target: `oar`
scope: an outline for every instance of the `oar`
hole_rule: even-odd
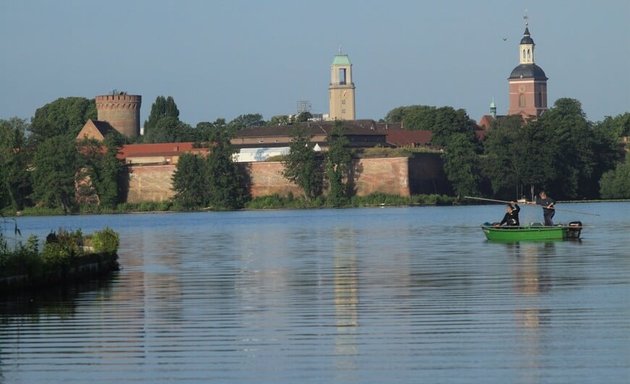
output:
[[[477,197],[467,196],[463,196],[467,199],[495,202],[509,204],[513,203],[510,201],[506,201],[502,200],[492,199]],[[554,209],[565,212],[567,212],[586,215],[597,216],[601,216],[598,214],[596,214],[579,211],[571,210],[563,208],[558,209],[554,207]],[[532,205],[532,203],[528,202],[524,203],[527,205]]]

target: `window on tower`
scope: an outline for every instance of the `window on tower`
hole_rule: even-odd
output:
[[[339,84],[341,85],[345,85],[346,83],[346,68],[340,68],[339,71]]]
[[[520,94],[519,97],[519,107],[525,107],[526,105],[526,99],[524,94]]]

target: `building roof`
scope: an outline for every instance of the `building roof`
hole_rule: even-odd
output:
[[[334,57],[334,59],[332,65],[351,65],[351,63],[347,54],[339,54]]]
[[[319,135],[326,135],[334,129],[335,122],[331,121],[323,121],[321,122],[311,122],[299,123],[291,125],[277,125],[247,128],[237,132],[235,138],[274,137],[280,137],[291,136],[294,129],[300,128],[305,130],[307,134],[312,136]],[[350,121],[342,121],[344,133],[349,136],[363,135],[361,136],[369,135],[380,136],[385,135],[387,127],[385,123],[380,123],[373,120],[352,120]]]
[[[88,119],[81,130],[77,135],[77,140],[84,139],[93,139],[97,140],[102,141],[108,133],[117,131],[108,123],[109,122],[96,120]]]
[[[432,136],[432,132],[427,130],[406,130],[399,128],[388,129],[387,136],[387,143],[391,144],[398,147],[407,147],[426,146],[431,143]]]
[[[525,79],[544,80],[548,79],[545,73],[542,68],[535,64],[531,63],[532,64],[521,64],[514,68],[510,75],[509,79]]]
[[[534,44],[534,42],[530,35],[530,33],[528,29],[528,27],[526,27],[523,38],[521,39],[520,44]]]
[[[139,157],[164,156],[178,156],[184,153],[196,152],[203,153],[207,152],[208,148],[201,148],[197,147],[191,142],[182,142],[178,143],[161,143],[139,144],[130,144],[124,145],[119,149],[118,158]]]

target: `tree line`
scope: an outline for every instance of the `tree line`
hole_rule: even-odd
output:
[[[577,99],[560,99],[538,119],[523,122],[520,117],[509,116],[496,119],[482,140],[474,121],[461,109],[415,105],[394,108],[382,119],[387,122],[401,122],[405,129],[425,129],[433,132],[432,144],[442,148],[445,172],[457,196],[480,194],[511,199],[529,193],[532,187],[548,189],[556,199],[611,198],[630,198],[630,156],[625,156],[619,139],[630,136],[630,112],[595,123],[588,121]],[[125,201],[126,176],[124,166],[116,157],[118,148],[130,140],[115,132],[107,135],[104,143],[76,140],[76,136],[88,119],[96,119],[95,100],[76,97],[58,99],[37,109],[31,121],[15,118],[0,121],[0,209],[14,211],[30,207],[51,208],[71,212],[83,205],[112,208]],[[209,155],[204,158],[187,155],[181,157],[173,178],[174,202],[182,208],[210,207],[216,209],[232,209],[242,207],[249,198],[247,174],[232,161],[233,148],[229,141],[237,131],[251,127],[307,121],[307,112],[296,116],[276,116],[265,122],[260,114],[244,114],[230,121],[199,122],[194,128],[179,120],[179,111],[172,97],[159,96],[156,100],[144,125],[145,131],[135,142],[196,142],[209,148]],[[328,206],[343,206],[354,193],[352,161],[354,154],[348,147],[342,124],[338,123],[328,135],[329,149],[326,153],[315,152],[309,137],[295,123],[290,154],[283,159],[286,178],[301,187],[307,200],[321,199]]]
[[[545,189],[560,199],[630,198],[629,156],[624,156],[624,147],[621,143],[622,138],[630,136],[630,112],[595,123],[588,121],[578,99],[560,98],[539,118],[524,121],[521,116],[504,116],[494,119],[487,131],[475,131],[476,124],[463,111],[448,107],[412,106],[395,108],[388,113],[385,120],[389,122],[401,122],[406,129],[425,129],[433,132],[432,143],[442,147],[445,172],[454,189],[455,194],[459,196],[480,194],[511,199],[531,196],[532,190]]]

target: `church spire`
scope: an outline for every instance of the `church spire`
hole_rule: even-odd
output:
[[[534,49],[535,45],[533,40],[531,37],[528,27],[528,16],[526,15],[524,16],[525,24],[525,30],[519,46],[520,58],[520,64],[534,64]]]

